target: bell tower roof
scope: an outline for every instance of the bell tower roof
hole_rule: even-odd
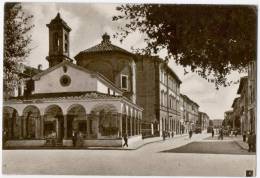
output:
[[[49,28],[60,25],[69,32],[71,31],[71,29],[67,24],[61,17],[59,12],[58,12],[55,18],[51,20],[52,21],[48,24],[45,25]]]
[[[49,31],[49,55],[45,58],[47,59],[49,63],[49,67],[56,65],[65,60],[73,61],[69,56],[69,51],[70,45],[69,34],[71,30],[71,29],[67,24],[61,17],[60,13],[57,13],[56,17],[52,19],[50,23],[46,25],[48,27]]]

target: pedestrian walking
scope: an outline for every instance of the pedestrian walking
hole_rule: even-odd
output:
[[[166,138],[166,134],[164,130],[162,133],[163,140],[167,139]]]
[[[224,130],[222,128],[221,130],[221,140],[223,140],[224,134]]]
[[[73,130],[72,132],[72,136],[73,146],[75,147],[77,143],[77,135],[78,137],[76,130]]]
[[[248,152],[249,152],[253,151],[253,147],[254,141],[253,142],[254,137],[253,139],[253,134],[251,131],[248,137],[248,148],[249,146]]]
[[[174,132],[172,132],[172,139],[174,136]]]
[[[243,142],[246,142],[246,131],[244,131],[243,134]]]
[[[191,129],[189,132],[189,137],[191,140],[192,134],[193,133]]]
[[[212,139],[214,136],[214,129],[212,127]]]
[[[123,137],[124,142],[123,147],[126,146],[128,147],[128,138],[127,134],[124,134]]]

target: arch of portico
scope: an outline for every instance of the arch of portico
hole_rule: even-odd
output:
[[[23,112],[21,122],[21,126],[22,134],[21,132],[22,138],[31,139],[36,139],[40,137],[40,118],[41,120],[40,114],[40,110],[34,105],[27,105],[23,110]]]
[[[89,116],[92,137],[97,138],[118,138],[119,136],[120,128],[119,113],[120,113],[114,105],[110,104],[97,104],[91,109],[91,113]]]
[[[74,104],[70,106],[67,111],[67,117],[66,117],[64,125],[65,125],[65,134],[66,134],[65,138],[72,138],[72,131],[75,130],[81,133],[84,138],[88,135],[88,132],[87,132],[89,124],[87,124],[87,116],[85,108],[82,105],[78,104]]]
[[[21,137],[21,131],[19,127],[21,120],[18,114],[17,110],[11,107],[6,106],[4,107],[3,108],[3,121],[2,119],[3,127],[3,134],[2,132],[3,138],[4,143],[6,140],[13,139],[19,139],[17,138]]]
[[[50,136],[53,132],[55,132],[57,140],[61,142],[64,137],[64,117],[63,112],[61,107],[55,104],[51,105],[49,105],[45,110],[43,120],[43,130],[44,136],[45,138]]]

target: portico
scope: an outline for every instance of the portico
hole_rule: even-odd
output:
[[[124,133],[128,134],[129,138],[134,137],[141,137],[140,133],[140,128],[142,116],[142,109],[135,105],[125,98],[120,96],[112,96],[93,92],[91,93],[86,93],[76,96],[68,96],[60,98],[35,98],[24,100],[15,99],[4,103],[4,131],[6,146],[28,146],[25,144],[40,146],[44,146],[46,138],[54,131],[56,135],[57,142],[61,143],[64,146],[72,146],[72,130],[75,130],[80,133],[83,139],[83,146],[122,146],[122,140],[121,138]],[[18,141],[23,140],[23,142]]]

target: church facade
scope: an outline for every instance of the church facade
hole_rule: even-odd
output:
[[[129,138],[129,143],[141,140],[141,126],[143,109],[136,104],[135,59],[131,53],[111,44],[108,34],[103,34],[103,41],[98,45],[81,52],[75,57],[76,65],[69,56],[69,49],[70,45],[69,36],[71,29],[58,13],[57,15],[47,26],[49,29],[49,54],[47,58],[49,64],[49,68],[34,75],[31,79],[31,90],[30,94],[10,98],[3,103],[3,128],[4,146],[8,147],[31,146],[45,146],[48,142],[49,138],[55,136],[55,144],[59,146],[72,146],[72,136],[75,130],[78,133],[81,146],[122,146],[122,135],[127,134]],[[110,61],[117,60],[117,62]]]

